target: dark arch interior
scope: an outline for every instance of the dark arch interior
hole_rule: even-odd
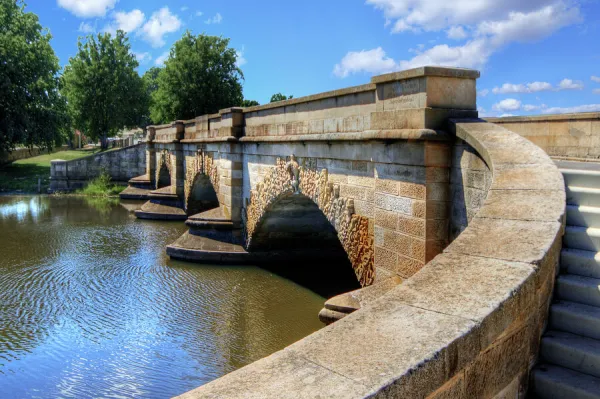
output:
[[[194,179],[188,198],[187,209],[188,215],[192,215],[218,207],[219,203],[216,192],[211,181],[207,175],[199,173]]]
[[[163,162],[160,168],[158,178],[157,184],[157,188],[161,188],[166,187],[171,185],[171,178],[169,170],[164,162]]]
[[[252,239],[251,250],[268,254],[264,267],[299,283],[326,297],[330,297],[359,288],[361,288],[347,255],[338,238],[336,231],[315,203],[303,194],[295,194],[280,199],[270,207],[257,227]]]

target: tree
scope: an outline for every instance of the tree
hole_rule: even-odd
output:
[[[242,102],[241,106],[244,107],[251,107],[260,105],[261,104],[257,101],[253,100],[244,99]]]
[[[59,62],[50,44],[51,34],[39,24],[38,18],[35,14],[25,12],[25,5],[19,0],[0,0],[0,151],[12,151],[16,145],[37,146],[48,148],[60,143],[66,136],[66,108],[64,99],[59,95]]]
[[[292,99],[293,99],[293,95],[288,96],[284,95],[281,93],[277,93],[272,96],[270,101],[271,103],[281,101]]]
[[[145,112],[141,116],[137,126],[141,127],[145,131],[147,126],[151,125],[153,123],[161,123],[158,121],[154,122],[151,118],[150,111],[152,104],[152,95],[158,88],[158,76],[162,70],[161,68],[157,67],[152,67],[148,69],[142,77],[144,88],[146,94],[145,99],[148,105],[143,108]]]
[[[158,76],[158,90],[152,95],[151,118],[156,123],[162,123],[178,119],[190,119],[200,115],[215,113],[221,109],[241,104],[243,99],[242,88],[243,72],[236,66],[237,57],[236,50],[229,47],[229,39],[213,36],[202,35],[194,36],[187,30],[181,39],[174,44],[165,63],[164,69]]]
[[[91,35],[78,42],[78,54],[70,59],[63,75],[64,90],[75,128],[83,131],[94,140],[101,139],[103,150],[108,147],[107,136],[116,134],[122,128],[132,128],[139,125],[149,102],[142,78],[137,73],[138,62],[131,50],[128,40],[123,31],[119,30],[114,37],[110,33],[99,34],[95,37]]]

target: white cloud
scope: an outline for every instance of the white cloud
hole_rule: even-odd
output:
[[[236,51],[237,60],[236,61],[236,66],[239,67],[240,67],[246,64],[247,62],[246,58],[244,56],[245,49],[243,46],[242,49]]]
[[[86,22],[81,22],[79,27],[78,30],[79,32],[86,33],[94,33],[95,31],[94,27],[90,24]]]
[[[205,21],[206,24],[219,24],[221,23],[223,18],[222,17],[220,13],[216,13],[216,14],[214,17],[210,18]]]
[[[594,89],[593,92],[595,94],[600,94],[600,89]]]
[[[397,69],[396,61],[386,56],[385,51],[380,47],[372,50],[356,52],[350,52],[342,59],[340,63],[335,65],[333,72],[335,75],[341,78],[345,78],[350,74],[362,71],[374,74],[380,74],[390,72]]]
[[[144,21],[145,17],[144,13],[138,9],[135,9],[128,13],[126,12],[116,12],[114,15],[114,23],[117,30],[119,29],[128,32],[133,32],[141,26]]]
[[[596,76],[591,76],[591,78],[590,79],[595,82],[600,83],[600,77]]]
[[[516,115],[509,113],[505,113],[498,116],[501,117],[511,117]]]
[[[99,17],[105,16],[107,11],[114,8],[115,3],[119,0],[57,0],[57,4],[61,7],[67,10],[76,16],[84,18]]]
[[[134,54],[140,64],[142,65],[146,64],[152,60],[152,57],[150,53],[146,52],[141,52],[139,53],[137,52],[132,53]]]
[[[140,33],[144,38],[147,41],[154,47],[161,47],[165,45],[164,36],[167,34],[175,32],[182,26],[181,20],[175,15],[170,12],[168,7],[163,7],[158,11],[153,13],[151,17],[143,26]]]
[[[204,14],[203,13],[202,11],[197,11],[195,15],[197,16],[195,17],[200,17]]]
[[[188,10],[190,8],[187,6],[183,6],[179,9],[183,12],[184,12]]]
[[[489,89],[483,89],[479,91],[478,92],[477,94],[482,97],[488,96],[486,95],[489,94]]]
[[[482,68],[496,51],[513,42],[532,42],[546,37],[563,27],[580,21],[580,12],[577,6],[558,0],[530,0],[526,1],[510,0],[505,1],[489,0],[458,0],[453,2],[438,0],[367,0],[368,3],[383,11],[386,19],[392,27],[392,32],[417,31],[436,31],[447,30],[448,37],[461,37],[458,26],[466,36],[465,28],[474,33],[472,39],[463,45],[453,46],[446,44],[439,44],[417,53],[412,59],[399,61],[388,58],[365,62],[364,65],[382,64],[388,67],[393,61],[395,70],[431,65],[457,66],[471,68]],[[368,69],[340,68],[336,76],[345,77],[349,74],[363,71],[375,73]],[[335,70],[350,56],[383,50],[378,48],[360,52],[349,52]]]
[[[578,81],[574,81],[570,79],[563,79],[559,84],[557,88],[557,90],[579,90],[583,89],[584,86],[582,82]]]
[[[516,99],[510,98],[501,101],[493,105],[492,108],[496,111],[515,111],[520,109],[521,107],[521,102]]]
[[[545,104],[540,105],[536,105],[526,104],[522,106],[522,109],[527,112],[535,111],[539,110],[544,109],[547,107]]]
[[[468,36],[466,32],[462,26],[451,26],[447,31],[447,37],[454,40],[460,40],[464,39]]]
[[[155,65],[159,66],[163,66],[165,61],[167,60],[170,54],[170,51],[167,51],[165,52],[155,59]]]
[[[495,94],[522,93],[531,93],[543,91],[548,91],[553,90],[553,86],[547,82],[541,82],[537,81],[535,82],[520,84],[505,83],[500,87],[494,87],[491,91]]]
[[[575,113],[586,112],[600,112],[600,104],[585,104],[587,105],[582,105],[570,107],[557,107],[547,108],[541,112],[545,114]]]

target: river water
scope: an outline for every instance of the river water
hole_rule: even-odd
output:
[[[280,349],[322,327],[317,315],[325,299],[290,281],[257,267],[209,266],[173,261],[166,257],[164,247],[180,236],[187,228],[180,222],[153,222],[137,220],[124,206],[102,202],[89,202],[82,197],[0,197],[0,398],[128,398],[132,397],[165,398],[183,393]]]

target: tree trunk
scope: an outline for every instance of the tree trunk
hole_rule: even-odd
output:
[[[103,151],[108,149],[108,140],[107,135],[105,132],[101,137],[101,150]]]

